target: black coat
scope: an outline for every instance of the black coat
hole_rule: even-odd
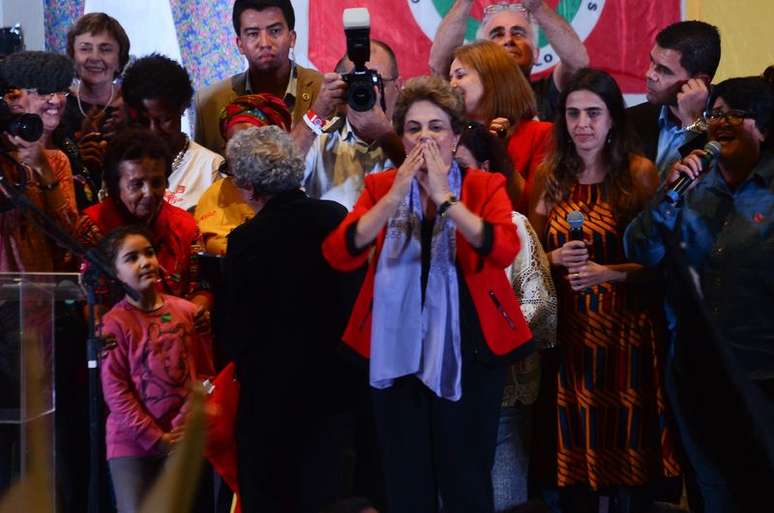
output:
[[[336,443],[342,433],[341,429],[329,431],[329,425],[351,408],[357,397],[367,389],[367,376],[344,359],[341,337],[362,279],[362,273],[341,273],[332,269],[322,255],[322,241],[346,216],[347,210],[338,203],[310,198],[299,189],[275,195],[254,218],[234,230],[229,236],[224,271],[227,304],[225,333],[227,350],[235,362],[241,387],[236,426],[239,479],[244,511],[318,511],[338,493],[334,462],[328,462],[327,472],[310,470],[318,461],[337,460]]]
[[[240,409],[245,412],[255,408],[256,419],[268,408],[279,408],[289,415],[327,414],[341,407],[342,394],[346,394],[349,365],[339,356],[340,340],[359,286],[359,275],[343,274],[331,268],[321,254],[322,241],[348,213],[339,203],[308,198],[301,190],[294,190],[274,196],[252,220],[235,229],[228,237],[228,250],[224,267],[227,306],[225,347],[236,363],[238,376],[245,392]]]

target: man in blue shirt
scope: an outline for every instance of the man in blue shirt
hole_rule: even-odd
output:
[[[770,269],[774,260],[774,154],[771,150],[774,107],[773,85],[757,77],[730,79],[716,86],[711,99],[713,107],[709,117],[709,137],[722,145],[719,160],[703,177],[700,149],[675,164],[665,183],[672,184],[682,172],[695,180],[692,189],[674,204],[661,200],[640,214],[626,230],[624,242],[627,258],[647,266],[663,264],[668,273],[666,306],[671,342],[669,368],[667,372],[667,391],[678,425],[685,452],[695,472],[705,504],[704,512],[757,511],[774,481],[774,473],[763,449],[767,440],[754,430],[770,423],[774,409],[774,272]],[[688,265],[691,278],[686,279],[679,266]],[[672,258],[676,249],[682,262]],[[700,311],[707,312],[706,322]],[[773,437],[768,429],[764,436]]]
[[[655,163],[663,180],[673,164],[681,155],[680,148],[685,146],[684,153],[703,145],[705,139],[701,136],[700,121],[708,95],[708,87],[719,64],[721,51],[719,31],[716,27],[700,21],[683,21],[668,26],[659,33],[650,54],[651,63],[646,73],[647,85],[647,102],[628,109],[627,113],[640,141],[642,153]]]

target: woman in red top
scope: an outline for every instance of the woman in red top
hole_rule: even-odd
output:
[[[202,287],[199,278],[197,256],[201,249],[199,230],[192,215],[163,201],[163,197],[171,167],[171,159],[164,143],[148,131],[140,129],[127,129],[115,135],[108,146],[104,159],[104,182],[109,195],[104,201],[84,210],[78,222],[77,233],[80,242],[88,247],[95,247],[111,231],[121,226],[137,224],[147,226],[153,236],[152,242],[158,250],[157,255],[161,269],[160,287],[162,292],[189,300],[199,307],[197,321],[201,323],[208,322],[209,312],[212,301],[212,295]]]
[[[536,116],[536,102],[533,91],[527,80],[504,48],[490,41],[479,41],[459,48],[454,52],[454,60],[450,69],[450,84],[462,93],[465,103],[465,116],[469,119],[488,126],[491,130],[506,139],[507,149],[515,169],[508,186],[508,193],[516,210],[526,214],[529,196],[536,169],[543,159],[553,124],[532,119]],[[510,170],[495,170],[506,172]]]
[[[437,511],[439,491],[446,511],[480,513],[494,511],[490,479],[505,372],[497,356],[517,356],[529,352],[531,335],[503,270],[519,251],[518,235],[511,221],[511,207],[502,175],[471,169],[461,170],[453,158],[462,123],[462,100],[440,77],[421,77],[410,80],[396,102],[394,124],[408,154],[400,169],[365,176],[365,187],[353,210],[323,244],[324,257],[338,270],[355,270],[368,262],[368,271],[343,337],[346,344],[370,361],[370,379],[376,421],[382,445],[389,510],[405,513]]]

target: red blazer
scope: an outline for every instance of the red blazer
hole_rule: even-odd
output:
[[[516,210],[526,215],[530,196],[537,174],[537,168],[542,162],[549,148],[554,123],[532,120],[522,120],[507,142],[507,151],[516,169],[526,181],[525,186],[520,198],[512,198]]]
[[[491,351],[497,356],[505,356],[531,340],[532,335],[521,312],[518,300],[503,270],[511,264],[519,249],[519,241],[516,229],[511,219],[512,206],[505,189],[505,180],[503,175],[468,169],[463,177],[460,201],[472,212],[493,226],[493,244],[488,255],[482,256],[457,231],[456,242],[456,259],[474,302],[484,337]],[[370,251],[363,251],[356,255],[350,254],[347,243],[348,228],[355,223],[387,193],[392,185],[396,170],[366,175],[362,193],[352,211],[337,228],[323,242],[323,255],[334,268],[343,271],[355,270],[368,262],[367,275],[359,293],[343,337],[343,341],[363,357],[370,358],[371,330],[371,315],[376,265],[384,243],[386,229],[382,228],[375,241],[375,247]]]

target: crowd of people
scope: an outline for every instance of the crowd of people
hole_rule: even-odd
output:
[[[187,399],[193,382],[220,383],[211,400],[206,472],[195,501],[196,512],[228,511],[232,500],[244,512],[495,513],[531,507],[555,513],[646,513],[686,495],[692,513],[764,512],[774,480],[774,322],[774,273],[767,270],[774,257],[774,71],[712,83],[722,55],[718,28],[700,21],[679,21],[659,31],[650,53],[646,103],[628,108],[613,76],[591,66],[583,43],[567,22],[543,0],[488,5],[473,43],[463,41],[474,0],[456,0],[437,30],[428,65],[433,75],[404,79],[392,48],[372,39],[368,67],[379,72],[378,100],[366,111],[348,105],[345,75],[355,67],[346,54],[324,75],[293,61],[295,13],[289,0],[235,0],[232,24],[248,69],[196,92],[186,68],[158,53],[130,60],[130,40],[117,20],[102,12],[83,15],[67,33],[67,55],[23,50],[0,61],[4,100],[13,113],[39,115],[43,134],[34,142],[6,130],[2,136],[2,176],[84,247],[99,250],[133,295],[104,284],[96,315],[105,347],[101,367],[111,502],[119,513],[134,513],[186,429]],[[47,237],[29,210],[0,201],[0,272],[83,271],[89,266]],[[85,511],[84,431],[57,426],[65,451],[59,475],[63,511]],[[82,369],[72,366],[57,373],[64,414],[83,407]],[[0,382],[9,379],[14,304],[0,302]],[[539,29],[562,60],[548,76],[530,83]],[[56,320],[73,344],[57,352],[83,352],[85,318],[72,309]],[[0,429],[0,491],[13,479],[14,437]],[[181,120],[189,107],[196,111],[193,139],[183,131]]]

